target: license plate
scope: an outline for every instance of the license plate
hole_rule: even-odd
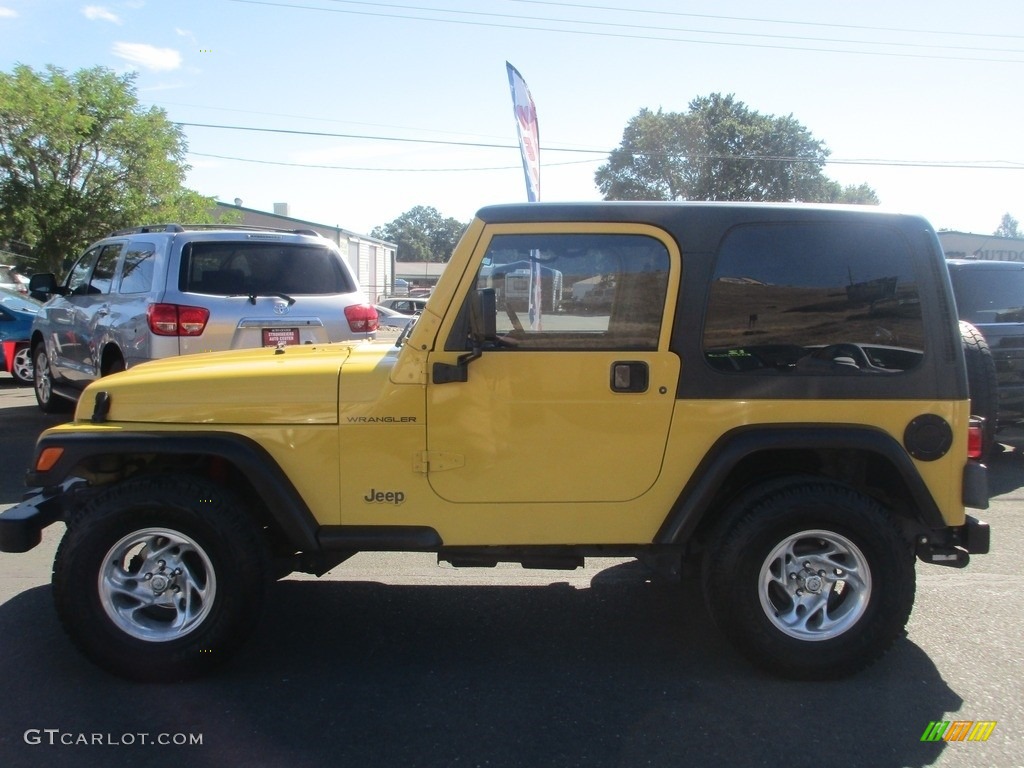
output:
[[[294,345],[299,344],[299,332],[297,328],[262,328],[263,347],[276,347],[282,345]]]

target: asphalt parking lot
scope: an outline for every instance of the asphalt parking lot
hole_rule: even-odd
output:
[[[110,677],[83,661],[61,631],[51,603],[49,573],[61,526],[46,530],[43,545],[24,555],[0,554],[0,766],[225,765],[282,766],[815,766],[1024,766],[1024,642],[1021,562],[1024,546],[1024,453],[1009,450],[991,463],[992,506],[980,515],[993,525],[993,551],[960,570],[918,564],[918,597],[907,637],[871,669],[846,681],[802,684],[770,678],[747,665],[712,628],[695,585],[666,583],[632,561],[590,559],[578,572],[526,571],[519,568],[452,570],[423,555],[359,555],[320,579],[291,577],[275,585],[260,628],[241,653],[215,677],[183,685],[137,685]],[[0,379],[0,418],[4,431],[0,486],[0,509],[17,502],[36,434],[61,419],[40,414],[29,389],[16,388],[7,377]],[[997,722],[987,742],[921,742],[929,722],[945,720]]]

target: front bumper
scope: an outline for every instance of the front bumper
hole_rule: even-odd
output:
[[[79,479],[73,479],[57,487],[45,489],[27,497],[19,504],[0,513],[0,552],[21,553],[29,551],[40,543],[42,529],[64,518],[70,491],[73,487],[84,483]]]

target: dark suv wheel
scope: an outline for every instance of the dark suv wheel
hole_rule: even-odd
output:
[[[960,321],[960,327],[967,372],[972,414],[984,418],[982,453],[982,458],[989,456],[995,445],[998,426],[998,388],[996,366],[989,346],[980,331],[967,321]]]

